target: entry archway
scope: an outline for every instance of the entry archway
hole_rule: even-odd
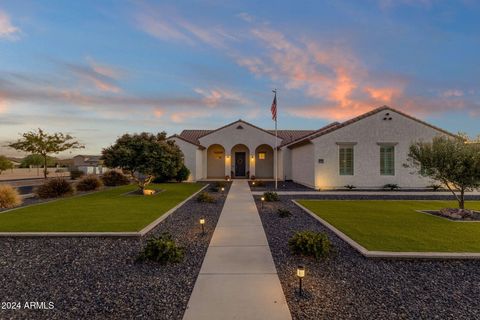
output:
[[[237,178],[248,178],[250,174],[250,164],[249,166],[250,153],[249,149],[246,145],[242,144],[237,144],[231,149],[232,163],[231,174],[232,172],[232,177]]]

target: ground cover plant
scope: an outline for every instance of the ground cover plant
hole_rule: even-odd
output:
[[[4,209],[11,208],[21,205],[22,201],[21,197],[16,189],[9,185],[0,185],[0,209]]]
[[[54,179],[47,180],[35,190],[38,197],[42,199],[51,198],[55,198],[70,195],[74,193],[74,189],[70,183],[66,180],[62,178],[52,178]]]
[[[60,232],[64,231],[79,232],[103,232],[138,231],[199,190],[203,185],[199,184],[168,183],[149,186],[153,189],[163,191],[154,197],[132,197],[127,194],[137,189],[136,185],[128,185],[79,196],[70,197],[4,212],[0,216],[0,232],[29,232],[38,231]]]
[[[325,233],[321,233],[308,230],[296,232],[289,240],[288,243],[289,247],[294,254],[298,254],[306,256],[311,256],[317,259],[321,258],[326,257],[330,254],[331,250],[331,245],[330,241]]]
[[[455,205],[455,201],[438,201],[424,200],[418,201],[398,200],[362,200],[358,201],[316,200],[299,200],[298,202],[369,250],[389,251],[438,252],[480,252],[480,223],[472,222],[457,222],[417,211],[418,210],[438,210]],[[468,202],[469,209],[480,210],[480,201]]]
[[[172,236],[168,233],[164,233],[157,237],[149,239],[144,249],[140,254],[137,261],[145,261],[147,260],[157,262],[163,265],[170,263],[177,263],[183,261],[185,253],[185,249],[178,246]]]
[[[76,188],[79,191],[92,191],[97,190],[103,186],[102,182],[97,176],[93,175],[88,175],[84,177],[77,183]]]

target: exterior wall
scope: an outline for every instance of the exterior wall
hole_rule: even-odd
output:
[[[416,140],[429,141],[441,132],[389,110],[385,110],[323,136],[313,139],[314,147],[315,187],[325,189],[342,187],[346,185],[353,185],[357,187],[377,188],[389,183],[397,184],[403,188],[420,188],[429,185],[430,181],[415,174],[411,174],[412,169],[402,167],[406,160],[410,144]],[[339,143],[354,143],[354,176],[340,176],[339,171]],[[381,176],[380,171],[380,143],[395,144],[395,176]],[[294,168],[299,166],[299,156],[292,158]],[[323,159],[324,163],[319,163],[319,159]],[[384,121],[385,117],[393,119]]]
[[[307,144],[302,146],[294,148],[291,152],[292,166],[292,180],[298,183],[311,187],[315,187],[314,166],[314,144]]]
[[[171,139],[175,141],[175,142],[179,147],[183,153],[184,155],[184,163],[186,167],[190,170],[190,175],[187,181],[191,181],[196,180],[197,174],[197,153],[198,147],[190,143],[186,142],[181,139],[174,137]]]
[[[226,150],[221,146],[216,144],[211,146],[207,150],[207,178],[224,178],[224,170],[225,156]]]
[[[292,153],[291,149],[287,148],[282,148],[280,153],[279,156],[279,161],[281,158],[282,166],[282,170],[279,172],[283,173],[283,177],[282,178],[286,180],[292,180]]]
[[[273,148],[267,145],[261,145],[256,149],[255,156],[255,176],[258,178],[274,178],[274,152]],[[261,160],[259,158],[259,153],[264,152],[266,155],[265,159]]]

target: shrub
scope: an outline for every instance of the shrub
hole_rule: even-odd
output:
[[[179,182],[185,181],[189,178],[190,174],[190,170],[183,164],[181,168],[179,169],[175,178],[176,181]]]
[[[255,177],[257,176],[253,175],[249,178],[253,181],[257,178]]]
[[[345,185],[344,187],[349,190],[352,190],[356,188],[354,185]]]
[[[263,196],[267,202],[274,202],[279,201],[279,197],[277,193],[275,192],[265,192],[263,195]]]
[[[288,209],[284,209],[280,208],[276,210],[278,211],[277,212],[279,216],[279,217],[284,218],[288,217],[292,215],[290,211]]]
[[[382,187],[385,189],[390,189],[388,190],[393,191],[399,189],[399,186],[396,184],[386,184]]]
[[[331,245],[330,241],[325,233],[321,233],[307,230],[306,231],[296,232],[293,237],[289,239],[288,244],[290,248],[294,254],[299,254],[307,256],[313,256],[316,260],[329,255],[331,251]]]
[[[51,198],[60,197],[66,195],[73,194],[74,190],[69,182],[62,178],[54,178],[47,181],[42,185],[37,188],[36,192],[39,198]]]
[[[83,176],[84,174],[84,172],[80,170],[71,170],[70,172],[70,176],[72,180],[75,180]]]
[[[212,192],[218,192],[222,189],[220,188],[225,188],[226,185],[225,182],[221,181],[219,181],[217,182],[210,187],[209,190]]]
[[[76,186],[77,191],[91,191],[99,189],[103,184],[102,182],[97,176],[93,175],[87,175],[80,180]]]
[[[21,197],[16,189],[9,185],[0,185],[0,208],[12,208],[21,205],[22,201]]]
[[[138,258],[139,261],[143,261],[148,260],[157,262],[163,265],[170,263],[175,263],[183,261],[184,255],[184,248],[177,246],[174,240],[170,234],[165,233],[156,238],[152,238],[148,240],[145,248],[140,254]]]
[[[126,185],[130,183],[130,181],[128,177],[122,173],[118,171],[114,170],[110,170],[102,175],[101,179],[102,179],[104,185],[107,186],[117,186]]]
[[[433,184],[426,187],[433,190],[433,191],[437,191],[441,189],[442,187],[442,186],[437,184]]]
[[[198,196],[196,200],[198,201],[196,202],[210,203],[214,203],[216,202],[215,198],[211,196],[211,195],[206,192],[201,192]]]
[[[217,185],[214,185],[210,186],[209,190],[212,192],[219,192],[220,190],[218,186]]]

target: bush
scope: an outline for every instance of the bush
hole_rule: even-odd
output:
[[[183,261],[184,255],[184,248],[177,246],[171,235],[166,232],[157,238],[152,238],[148,240],[145,248],[140,254],[138,258],[139,261],[143,261],[148,260],[157,262],[163,265],[170,263],[177,263]]]
[[[79,170],[71,170],[70,172],[70,176],[72,180],[75,180],[83,176],[84,174],[84,172]]]
[[[214,203],[216,202],[215,198],[211,196],[211,195],[206,192],[201,192],[198,196],[196,200],[198,201],[196,202],[209,203]]]
[[[352,190],[356,188],[354,185],[345,185],[344,187],[349,190]]]
[[[104,185],[107,186],[117,186],[126,185],[130,183],[130,181],[128,177],[122,173],[118,171],[114,170],[110,170],[102,175],[101,179],[102,179]]]
[[[437,184],[433,184],[426,187],[433,190],[433,191],[437,191],[443,188],[442,187],[442,186]]]
[[[91,191],[96,190],[103,186],[102,182],[97,176],[93,175],[87,175],[80,180],[76,186],[77,191]]]
[[[184,165],[182,165],[182,166],[177,173],[176,177],[175,178],[176,181],[179,182],[185,181],[189,178],[190,174],[190,170]]]
[[[36,192],[39,198],[51,198],[60,197],[66,195],[73,194],[74,190],[69,182],[62,178],[54,178],[47,181],[42,185],[37,188]]]
[[[257,178],[256,177],[255,175],[252,175],[250,179],[253,181]]]
[[[275,192],[265,192],[263,195],[263,196],[267,202],[274,202],[279,201],[279,197],[277,193]]]
[[[386,184],[382,187],[385,189],[390,189],[388,190],[393,191],[399,189],[399,186],[396,184]]]
[[[299,254],[307,256],[313,256],[316,260],[329,255],[331,251],[331,245],[330,241],[325,233],[321,233],[305,230],[307,231],[296,232],[294,236],[288,240],[288,244],[290,248],[294,254]]]
[[[290,211],[288,209],[284,209],[280,208],[276,210],[278,211],[277,212],[279,216],[279,217],[284,218],[288,217],[292,215]]]
[[[9,185],[0,185],[0,208],[12,208],[21,205],[22,201],[21,197],[16,189]]]

